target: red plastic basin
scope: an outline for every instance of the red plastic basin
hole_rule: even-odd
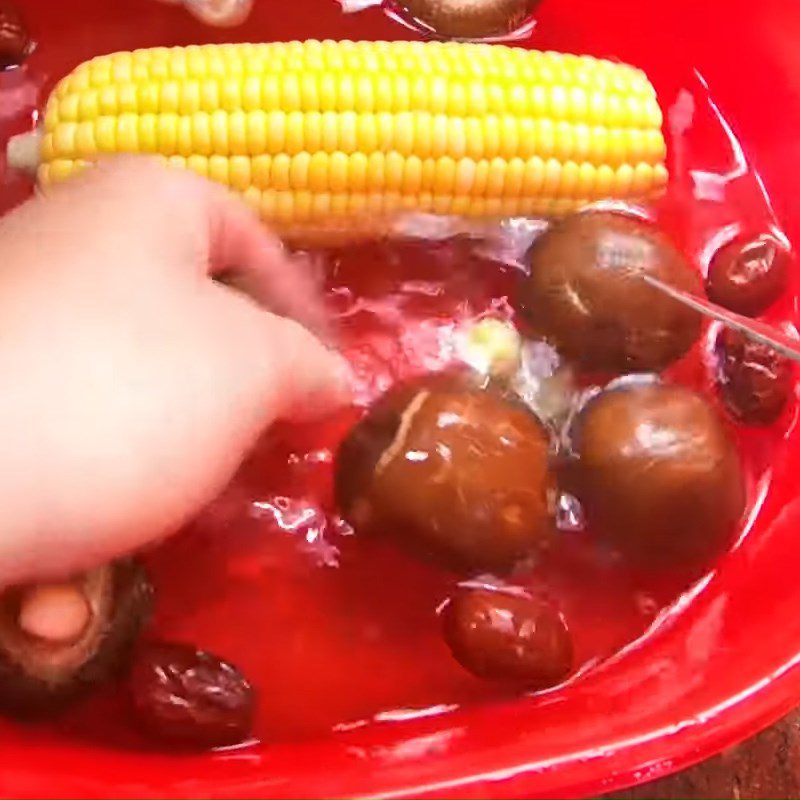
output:
[[[7,726],[0,729],[0,795],[11,797],[260,797],[358,796],[563,797],[593,796],[688,766],[760,730],[788,711],[800,695],[800,588],[800,509],[796,490],[800,456],[794,420],[790,420],[751,493],[752,516],[745,539],[663,617],[656,629],[561,689],[538,696],[469,704],[445,713],[373,722],[317,737],[269,741],[230,752],[195,756],[158,755]],[[713,131],[728,138],[724,151],[706,136],[687,157],[696,169],[695,190],[711,192],[747,172],[749,193],[762,186],[778,222],[792,242],[800,241],[800,207],[796,189],[800,174],[800,8],[787,0],[770,0],[746,5],[716,0],[651,3],[640,0],[544,0],[531,46],[619,57],[644,68],[656,84],[665,111],[675,106],[685,85],[698,97],[708,88],[705,112],[719,115]],[[376,10],[343,17],[335,0],[260,0],[246,25],[229,31],[207,29],[176,8],[142,0],[23,0],[21,4],[39,45],[24,70],[0,74],[0,140],[27,127],[45,89],[84,58],[118,49],[214,41],[265,41],[298,38],[407,38],[412,35]],[[0,190],[0,212],[31,190],[24,181],[9,178]],[[799,322],[794,299],[783,311],[783,321]],[[746,192],[735,202],[750,203]]]

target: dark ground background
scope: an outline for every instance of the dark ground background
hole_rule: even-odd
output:
[[[704,798],[732,798],[736,800],[772,798],[800,799],[800,709],[790,714],[774,726],[748,741],[681,773],[608,796],[605,800],[613,798],[630,799],[670,800]]]

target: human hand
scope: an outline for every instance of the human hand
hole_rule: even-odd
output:
[[[146,158],[113,159],[56,189],[45,199],[34,199],[0,221],[0,326],[0,372],[6,379],[0,398],[0,496],[4,509],[0,529],[0,584],[62,575],[103,562],[174,531],[223,488],[262,429],[277,418],[320,410],[344,398],[344,362],[307,330],[325,326],[324,310],[311,277],[283,255],[279,245],[237,199],[191,173],[168,169]],[[213,279],[229,276],[261,304]]]
[[[209,25],[220,27],[231,27],[242,23],[248,17],[254,0],[160,0],[160,2],[184,5],[192,15]]]

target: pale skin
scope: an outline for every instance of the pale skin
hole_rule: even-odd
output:
[[[293,263],[261,223],[239,201],[201,178],[139,158],[116,158],[0,218],[0,374],[6,376],[0,402],[3,447],[0,451],[0,587],[22,582],[60,583],[68,575],[126,554],[177,530],[223,489],[260,433],[276,419],[322,413],[347,399],[347,371],[342,358],[323,342],[328,322],[317,285],[300,264]],[[58,639],[69,635],[53,617],[53,601],[64,600],[63,586],[57,591],[33,593],[25,628]],[[73,626],[80,624],[80,604],[69,599],[63,606]],[[213,280],[223,275],[248,294]]]
[[[243,22],[249,14],[254,0],[159,0],[161,2],[173,5],[182,5],[194,16],[206,24],[218,27],[233,27]]]

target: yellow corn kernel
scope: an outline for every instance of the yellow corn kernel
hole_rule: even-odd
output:
[[[634,169],[634,174],[632,180],[632,193],[636,196],[640,196],[647,192],[648,188],[653,185],[654,181],[653,167],[649,164],[644,162],[639,162]]]
[[[404,177],[404,166],[406,159],[394,150],[386,154],[384,161],[384,184],[383,188],[385,191],[400,192],[402,189]],[[451,163],[453,159],[448,159]]]
[[[328,186],[330,190],[335,193],[342,193],[346,191],[348,187],[348,168],[349,160],[346,154],[340,152],[336,152],[330,155],[328,166]]]
[[[561,166],[561,173],[560,182],[556,193],[559,198],[576,198],[578,189],[580,176],[580,168],[578,164],[573,161],[566,161]]]
[[[116,117],[112,116],[103,116],[98,118],[95,128],[95,138],[97,146],[99,152],[110,153],[118,152],[117,143],[117,132]]]
[[[223,110],[217,110],[211,113],[210,120],[211,146],[214,153],[220,155],[227,155],[229,152],[229,141],[228,116]]]
[[[160,114],[157,119],[157,129],[158,133],[159,151],[162,155],[169,156],[175,154],[177,147],[177,140],[178,118],[176,114]]]
[[[243,192],[251,183],[251,162],[248,157],[241,155],[232,155],[229,160],[229,180],[230,186]]]
[[[309,172],[311,157],[309,153],[305,152],[300,152],[293,157],[291,161],[289,177],[290,184],[293,189],[299,189],[306,190],[309,186]]]
[[[200,85],[200,106],[202,110],[209,113],[217,110],[220,106],[220,99],[219,82],[215,80],[205,80]],[[164,110],[162,102],[162,110]]]
[[[257,155],[252,160],[251,175],[254,185],[260,189],[269,188],[270,184],[271,168],[272,157],[268,155]]]
[[[53,149],[56,158],[68,157],[72,156],[75,150],[75,139],[77,128],[77,123],[73,122],[64,122],[56,128],[52,135]]]
[[[351,191],[356,192],[364,192],[367,186],[368,167],[369,163],[367,156],[361,152],[356,152],[351,155],[349,161],[349,180]],[[407,159],[405,165],[407,169],[410,159]]]
[[[510,198],[515,198],[521,196],[524,177],[525,167],[525,163],[520,157],[514,157],[505,162],[505,171],[503,192],[503,196]]]
[[[240,81],[231,78],[222,82],[219,102],[222,109],[226,111],[235,111],[242,109],[242,94]]]
[[[539,156],[534,156],[526,160],[523,178],[522,190],[523,196],[530,197],[536,197],[540,196],[544,182],[545,167],[544,162]]]
[[[255,186],[249,186],[244,192],[242,196],[246,204],[255,211],[258,212],[261,202],[261,191]]]
[[[81,162],[73,159],[61,159],[57,158],[49,162],[49,168],[48,179],[52,182],[59,182],[65,180],[80,171],[85,162]]]
[[[224,185],[229,185],[230,180],[229,159],[224,156],[215,154],[209,157],[208,162],[208,178]]]
[[[59,82],[45,108],[40,149],[40,183],[65,179],[101,153],[142,152],[159,154],[170,166],[186,168],[230,186],[280,230],[329,228],[332,217],[360,226],[375,223],[375,217],[401,209],[463,214],[470,217],[562,213],[602,196],[644,198],[662,190],[668,179],[661,110],[652,86],[640,70],[597,59],[495,46],[434,42],[306,42],[153,48],[96,57]]]
[[[178,118],[176,144],[177,153],[185,158],[187,158],[195,152],[194,143],[193,118],[180,116]]]
[[[209,177],[209,165],[207,156],[194,154],[187,158],[186,163],[186,167],[202,177],[207,178]]]
[[[100,115],[111,116],[117,114],[119,110],[118,101],[118,93],[115,86],[111,85],[103,85],[96,93]]]
[[[290,174],[291,160],[289,156],[284,153],[279,153],[272,158],[271,172],[270,177],[270,186],[277,190],[288,190],[290,187]]]
[[[76,94],[71,94],[64,97],[58,105],[58,111],[59,119],[63,122],[75,121],[80,119],[80,110],[81,96]]]
[[[242,111],[236,111],[228,115],[228,146],[229,152],[233,155],[245,155],[248,153],[247,130],[247,115]]]
[[[622,165],[616,170],[615,189],[621,197],[630,197],[635,175],[634,167],[627,163]]]
[[[286,115],[281,111],[270,111],[267,117],[267,142],[266,151],[271,154],[279,154],[283,152],[285,148],[286,130]]]
[[[123,152],[134,153],[139,152],[138,128],[138,116],[131,113],[123,113],[117,117],[117,131],[116,144],[117,148]]]
[[[178,112],[182,115],[191,115],[201,109],[201,88],[199,82],[193,81],[187,81],[181,85],[178,106]]]
[[[42,165],[46,166],[48,162],[52,160],[56,157],[56,153],[54,143],[54,137],[53,133],[45,132],[40,145],[40,152],[42,163],[40,166]]]

